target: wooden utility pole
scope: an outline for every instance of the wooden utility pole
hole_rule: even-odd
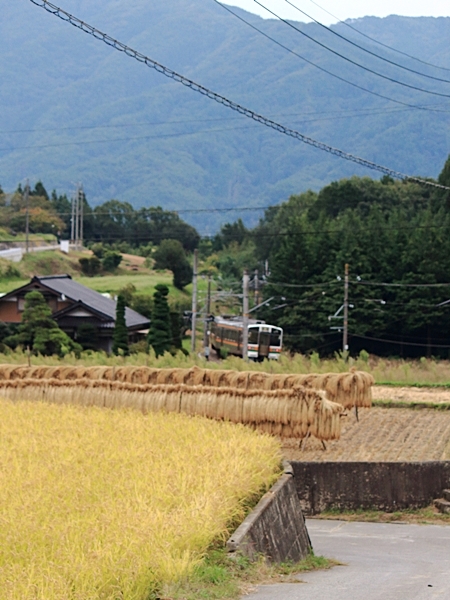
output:
[[[347,263],[345,266],[344,295],[344,307],[343,330],[343,351],[345,356],[349,349],[348,340],[348,312],[349,304],[348,299],[349,277],[349,266]]]
[[[242,353],[244,361],[248,361],[248,333],[249,311],[249,279],[248,270],[245,268],[243,278],[243,324],[242,347]]]
[[[29,191],[30,193],[29,185],[29,181],[27,178],[24,194],[25,198],[26,218],[25,228],[26,248],[26,252],[28,255],[29,251]]]
[[[209,346],[209,329],[210,325],[209,320],[211,308],[211,277],[209,274],[208,278],[207,297],[205,318],[204,321],[204,336],[203,340],[204,350],[204,355],[206,360],[209,360],[210,349]]]
[[[192,304],[191,329],[191,351],[195,353],[196,347],[196,332],[197,310],[197,290],[198,268],[198,251],[196,248],[194,251],[193,278]]]

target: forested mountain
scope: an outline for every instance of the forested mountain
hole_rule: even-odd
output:
[[[377,175],[254,123],[168,79],[46,13],[27,0],[0,0],[1,17],[0,24],[0,183],[5,191],[12,191],[23,179],[40,180],[60,194],[71,192],[77,181],[82,181],[91,205],[115,198],[138,207],[161,206],[165,209],[207,210],[180,215],[197,226],[201,234],[213,233],[221,222],[235,220],[239,213],[219,214],[208,212],[212,208],[268,206],[310,189],[317,190],[334,180],[355,175]],[[302,31],[388,77],[443,94],[435,97],[374,76],[330,53],[279,21],[262,19],[235,8],[236,13],[299,54],[360,86],[405,103],[439,110],[416,109],[376,97],[328,75],[271,42],[210,0],[95,0],[60,0],[62,7],[150,57],[241,104],[326,143],[406,173],[436,178],[449,152],[450,84],[407,72],[364,53],[314,24],[297,24]],[[391,17],[385,19],[365,18],[351,23],[367,34],[431,63],[450,69],[450,19]],[[340,24],[333,29],[356,40],[373,51],[433,77],[450,80],[450,71],[427,66],[379,47]],[[258,213],[240,214],[247,223],[256,224]]]

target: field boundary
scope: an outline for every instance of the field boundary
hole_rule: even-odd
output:
[[[397,388],[407,387],[416,388],[446,389],[450,389],[450,383],[414,383],[404,382],[380,381],[376,381],[375,387],[378,386],[383,386]]]
[[[292,461],[296,489],[304,514],[318,514],[328,509],[349,510],[372,509],[391,512],[403,509],[417,509],[429,506],[435,498],[439,497],[443,489],[450,487],[450,461],[408,462],[306,462]]]
[[[400,401],[392,400],[376,400],[376,399],[372,401],[372,407],[387,408],[404,408],[414,410],[430,409],[434,410],[445,411],[450,411],[450,403],[446,402],[442,402],[438,403],[434,402],[406,401],[398,400]]]

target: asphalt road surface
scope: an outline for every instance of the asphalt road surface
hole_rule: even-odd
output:
[[[261,586],[256,592],[246,596],[247,600],[450,600],[450,526],[367,523],[317,520],[307,520],[307,526],[316,555],[321,555],[338,560],[345,564],[326,571],[319,571],[303,574],[298,577],[301,582]]]

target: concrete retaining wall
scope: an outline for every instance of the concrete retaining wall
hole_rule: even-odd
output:
[[[450,461],[411,463],[343,462],[291,462],[294,473],[294,480],[302,510],[307,514],[317,514],[326,509],[335,508],[342,510],[367,509],[373,508],[390,512],[400,509],[425,507],[430,505],[435,498],[439,497],[443,489],[450,487]]]
[[[252,512],[235,532],[227,543],[227,547],[230,552],[239,552],[252,559],[262,554],[271,562],[296,562],[306,557],[311,552],[311,545],[301,509],[296,487],[291,471],[285,473],[275,485],[264,496]]]

